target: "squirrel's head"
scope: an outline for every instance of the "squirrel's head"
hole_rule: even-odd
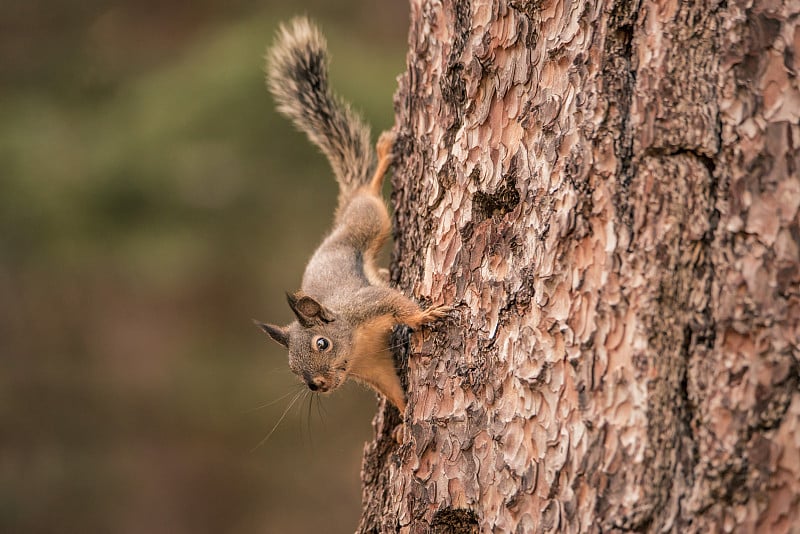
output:
[[[291,370],[306,383],[312,391],[328,392],[337,388],[347,379],[348,365],[347,356],[350,352],[352,341],[348,333],[350,329],[341,324],[342,320],[333,312],[311,297],[300,293],[287,295],[287,300],[297,320],[284,327],[253,321],[274,340],[289,349],[289,365]]]

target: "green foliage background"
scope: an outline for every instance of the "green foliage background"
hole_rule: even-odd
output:
[[[363,442],[370,437],[375,395],[354,385],[322,399],[300,397],[268,440],[259,446],[301,387],[287,369],[285,352],[267,340],[250,324],[251,317],[285,323],[291,319],[282,291],[297,288],[304,265],[331,220],[336,187],[324,159],[276,113],[263,84],[263,53],[279,21],[304,12],[320,22],[332,48],[332,84],[365,114],[377,132],[392,125],[392,94],[404,65],[407,7],[404,3],[311,0],[296,7],[256,1],[11,0],[0,5],[0,532],[149,533],[353,532],[360,511],[359,469]]]

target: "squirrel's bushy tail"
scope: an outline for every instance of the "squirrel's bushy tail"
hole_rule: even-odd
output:
[[[326,42],[317,27],[304,17],[297,17],[279,28],[276,40],[267,53],[267,85],[278,103],[278,110],[293,121],[296,127],[307,134],[311,141],[318,146],[327,157],[345,195],[354,189],[369,182],[373,163],[373,155],[370,142],[370,130],[348,105],[331,92],[328,83],[328,56]]]

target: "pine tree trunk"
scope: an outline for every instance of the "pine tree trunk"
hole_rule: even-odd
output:
[[[422,302],[452,303],[458,311],[451,323],[413,334],[406,367],[409,403],[400,445],[390,435],[400,416],[385,406],[375,418],[376,440],[366,447],[363,470],[364,510],[359,532],[371,532],[800,532],[800,175],[800,89],[800,4],[796,0],[613,2],[412,0],[409,61],[396,98],[401,151],[393,183],[396,227],[394,282]]]

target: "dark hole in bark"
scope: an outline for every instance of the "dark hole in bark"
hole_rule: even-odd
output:
[[[520,201],[520,194],[510,179],[494,193],[487,193],[479,191],[473,195],[473,221],[481,220],[496,216],[501,217],[514,210]]]
[[[438,511],[433,518],[430,532],[433,534],[474,534],[479,532],[478,519],[474,511],[466,509],[459,509],[445,508]]]

